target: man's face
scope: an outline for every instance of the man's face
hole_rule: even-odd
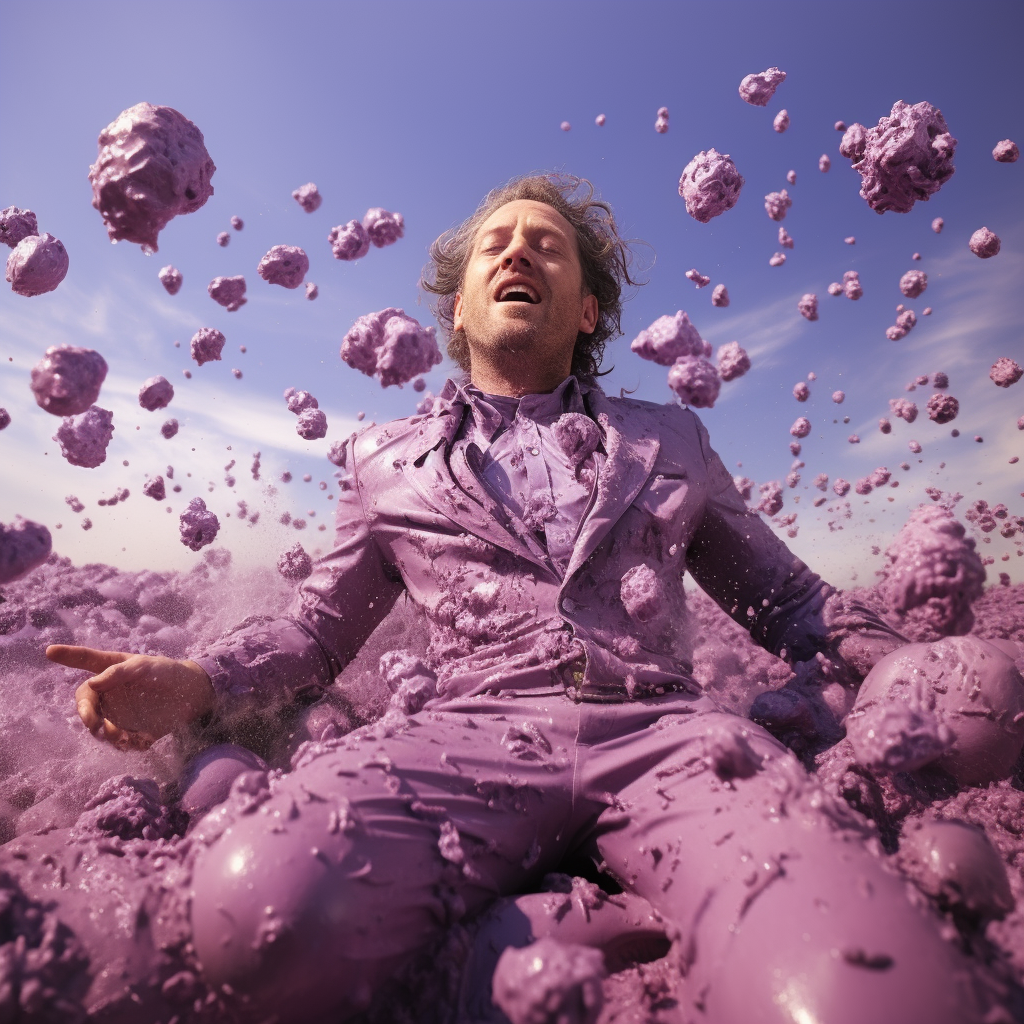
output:
[[[530,200],[516,200],[500,207],[481,224],[474,240],[464,280],[454,306],[454,328],[464,330],[472,359],[523,357],[553,366],[564,366],[567,374],[578,332],[592,333],[597,323],[598,305],[594,295],[584,295],[575,232],[571,224],[550,205]]]

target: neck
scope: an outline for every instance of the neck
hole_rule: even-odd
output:
[[[548,393],[556,389],[571,373],[571,356],[562,360],[540,360],[517,353],[481,353],[471,351],[470,379],[472,383],[484,393],[518,398],[524,395]]]

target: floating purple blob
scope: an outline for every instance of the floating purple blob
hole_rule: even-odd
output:
[[[698,408],[712,408],[720,392],[721,379],[714,365],[705,356],[682,356],[673,363],[668,372],[668,385],[683,403]]]
[[[779,226],[778,233],[778,242],[783,248],[792,249],[794,248],[794,241],[784,226]]]
[[[797,180],[797,175],[796,171],[791,169],[792,170],[787,171],[786,178],[787,182],[791,185],[795,185]]]
[[[165,482],[163,476],[158,474],[156,477],[147,477],[142,489],[144,495],[154,499],[159,502],[165,501],[166,493]]]
[[[812,429],[810,421],[805,417],[800,417],[794,422],[789,431],[791,435],[799,439],[803,439],[809,435]]]
[[[721,154],[712,148],[696,155],[685,167],[679,181],[678,192],[683,199],[688,213],[699,222],[704,223],[732,208],[738,200],[744,181],[728,154]]]
[[[0,431],[5,429],[11,424],[11,417],[6,408],[0,407]]]
[[[656,120],[654,126],[655,131],[660,134],[666,134],[669,128],[669,112],[667,107],[660,107],[657,113]]]
[[[798,302],[797,307],[801,315],[809,321],[817,321],[819,317],[817,295],[813,293],[805,293]]]
[[[822,154],[819,159],[818,165],[819,167],[819,172],[826,173],[830,170],[831,164],[830,157],[826,154]]]
[[[290,289],[298,288],[302,283],[305,275],[309,268],[309,261],[307,255],[300,247],[284,245],[275,245],[261,259],[257,268],[259,275],[270,284],[275,284]]]
[[[769,516],[777,515],[784,503],[782,484],[777,480],[764,483],[759,488],[761,496],[759,503],[755,506],[755,510]]]
[[[70,464],[87,468],[96,468],[106,460],[106,450],[114,432],[112,412],[94,405],[82,413],[72,418],[65,418],[53,439],[60,444],[63,456]]]
[[[316,299],[319,294],[319,290],[317,284],[310,282],[305,282],[305,295],[306,299],[311,301]]]
[[[400,213],[393,213],[381,208],[371,208],[365,214],[362,221],[362,225],[366,231],[370,241],[375,247],[381,248],[392,244],[404,236],[404,219]]]
[[[183,277],[180,271],[172,265],[167,265],[158,272],[158,278],[169,295],[176,295],[179,291],[182,285]]]
[[[748,353],[737,342],[733,341],[720,346],[717,352],[718,371],[723,381],[730,381],[743,376],[751,367],[751,362]]]
[[[52,546],[50,531],[43,525],[18,516],[10,527],[0,523],[0,584],[10,583],[41,565],[49,556]]]
[[[43,358],[32,369],[30,386],[40,407],[51,414],[62,417],[83,413],[96,402],[108,371],[107,363],[99,353],[91,349],[66,345],[48,347]]]
[[[282,553],[277,562],[277,569],[281,576],[290,581],[300,581],[307,578],[313,571],[312,559],[298,541],[293,546]]]
[[[595,120],[595,124],[600,127],[606,123],[606,115],[602,113],[596,116]]]
[[[674,316],[664,315],[638,334],[631,344],[631,350],[642,358],[664,366],[669,366],[681,357],[706,356],[711,355],[711,346],[706,343],[690,320],[687,313],[680,310]]]
[[[436,340],[434,327],[424,328],[400,309],[390,307],[381,311],[360,317],[346,335],[341,346],[340,357],[350,366],[369,376],[377,376],[383,387],[393,384],[402,384],[428,371],[442,359]]]
[[[246,283],[244,276],[239,275],[230,277],[220,276],[213,279],[208,285],[208,293],[213,300],[231,312],[236,311],[248,301],[245,297]]]
[[[30,210],[23,210],[13,206],[0,211],[0,242],[13,248],[25,238],[31,236],[39,234],[36,214]]]
[[[322,197],[315,183],[310,182],[303,185],[292,192],[292,196],[306,213],[313,213],[322,205]]]
[[[69,266],[68,254],[62,242],[47,232],[42,235],[31,235],[24,238],[14,247],[7,260],[6,267],[6,280],[11,283],[13,292],[26,297],[32,297],[54,291],[65,277]]]
[[[304,440],[313,440],[322,438],[326,435],[328,427],[326,415],[323,410],[316,408],[308,408],[299,413],[296,431]]]
[[[916,315],[913,310],[908,309],[901,312],[897,315],[896,324],[886,329],[886,335],[889,340],[895,341],[900,340],[907,335],[916,324],[917,320]]]
[[[560,129],[564,132],[567,132],[571,130],[571,123],[567,121],[563,121],[560,125]]]
[[[840,497],[844,497],[849,491],[851,487],[851,483],[840,477],[833,482],[833,491]]]
[[[207,508],[203,499],[196,497],[189,502],[187,508],[179,517],[179,526],[181,542],[193,551],[197,551],[213,542],[219,531],[220,525],[217,516]]]
[[[884,434],[889,434],[892,428],[891,421],[886,418],[879,418],[879,431]]]
[[[909,298],[918,298],[927,288],[928,281],[926,272],[918,270],[908,270],[901,278],[899,282],[899,287],[903,295]]]
[[[230,244],[231,236],[227,231],[223,231],[217,234],[216,240],[219,247],[226,247]]]
[[[837,390],[833,392],[831,397],[832,401],[836,404],[842,404],[845,400],[846,394],[841,390]]]
[[[158,375],[147,379],[140,389],[138,397],[140,406],[149,411],[155,411],[166,407],[174,397],[174,388],[165,377]]]
[[[794,398],[799,402],[806,402],[810,396],[810,390],[808,384],[802,381],[794,385],[792,392]]]
[[[786,254],[781,252],[777,252],[770,257],[768,262],[770,266],[774,267],[783,265],[786,261]]]
[[[284,393],[284,398],[286,399],[288,410],[297,416],[307,409],[315,409],[319,408],[318,401],[310,392],[289,387]]]
[[[997,162],[1008,163],[1016,162],[1019,158],[1020,153],[1018,145],[1010,139],[1004,139],[997,143],[992,152],[992,156]]]
[[[953,396],[940,393],[935,393],[929,399],[926,406],[929,418],[939,424],[945,424],[955,419],[959,411],[959,401]]]
[[[859,271],[850,271],[844,272],[842,290],[847,298],[855,301],[860,299],[863,294],[863,289],[859,279]]]
[[[158,250],[158,234],[174,216],[199,210],[214,193],[210,180],[216,168],[205,147],[202,133],[194,124],[173,108],[142,102],[126,110],[99,134],[97,162],[90,168],[89,177],[93,191],[92,205],[100,212],[112,241],[125,240],[137,243],[151,251]]]
[[[791,123],[790,118],[786,109],[781,109],[772,122],[774,131],[781,134],[787,130]]]
[[[746,102],[752,105],[763,107],[770,101],[779,85],[786,79],[786,73],[775,67],[770,67],[765,72],[745,75],[739,86],[739,95]]]
[[[730,303],[730,299],[727,287],[723,284],[717,284],[713,290],[711,300],[713,306],[720,308],[728,307]]]
[[[204,327],[199,329],[190,341],[190,348],[191,356],[196,363],[201,366],[210,361],[219,361],[226,339],[222,332],[216,329]]]
[[[343,225],[336,226],[329,231],[328,239],[331,244],[334,258],[346,261],[356,260],[366,255],[370,248],[370,239],[366,230],[358,220],[353,219]]]
[[[944,224],[944,219],[941,217],[935,217],[931,223],[931,227],[934,233],[938,234],[943,230]]]
[[[941,371],[938,371],[933,374],[931,381],[934,388],[941,389],[947,388],[949,384],[949,379],[947,374]]]
[[[230,218],[230,223],[232,228],[237,231],[243,230],[244,226],[244,222],[241,217],[235,215]]]
[[[179,428],[179,424],[177,420],[172,418],[163,423],[161,427],[161,434],[166,439],[172,439],[178,432]]]
[[[348,450],[346,440],[337,440],[332,443],[327,453],[328,460],[334,465],[344,469],[346,467]]]
[[[969,241],[969,246],[972,252],[980,258],[985,259],[991,258],[998,254],[1001,248],[1001,239],[986,227],[981,227],[973,233]]]
[[[839,120],[834,123],[834,130],[840,132],[844,132],[848,129],[846,123],[841,120]]]
[[[493,1002],[512,1024],[595,1024],[603,1005],[602,981],[606,973],[603,955],[600,950],[573,944],[564,944],[548,937],[544,937],[523,948],[508,946],[497,961],[492,983]]]
[[[998,387],[1007,388],[1019,381],[1024,373],[1024,368],[1011,358],[1007,357],[999,357],[990,369],[990,378]]]
[[[904,420],[910,425],[916,420],[918,413],[918,408],[916,404],[908,399],[902,398],[889,400],[890,409],[893,415]]]
[[[684,276],[692,282],[699,290],[710,283],[711,278],[700,274],[696,268],[692,268],[686,272]]]

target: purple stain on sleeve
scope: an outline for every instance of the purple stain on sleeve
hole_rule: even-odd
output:
[[[142,488],[143,494],[159,502],[165,501],[166,493],[165,482],[163,476],[158,474],[157,476],[147,478]]]
[[[744,180],[728,154],[721,154],[712,148],[696,155],[685,167],[680,178],[678,192],[683,199],[688,213],[699,222],[704,223],[732,208],[738,200]]]
[[[927,288],[928,281],[926,272],[918,270],[909,270],[900,278],[899,287],[903,295],[909,298],[918,298]]]
[[[208,286],[208,293],[213,300],[231,312],[236,311],[248,301],[245,297],[246,283],[244,276],[239,275],[230,277],[218,276],[211,281]]]
[[[778,87],[787,77],[785,72],[776,67],[771,67],[760,73],[749,74],[743,78],[739,86],[739,94],[742,99],[749,104],[762,107],[766,106],[773,96]]]
[[[359,259],[367,254],[370,248],[370,238],[362,224],[357,220],[353,219],[343,225],[333,227],[327,236],[335,259],[346,261],[351,261]]]
[[[36,215],[33,211],[20,209],[12,206],[0,211],[0,242],[13,248],[21,242],[26,237],[39,234]]]
[[[65,278],[69,265],[68,254],[62,242],[47,232],[42,235],[31,235],[24,238],[14,247],[6,262],[6,278],[15,293],[27,297],[33,297],[53,291]]]
[[[991,366],[989,377],[998,387],[1007,388],[1019,381],[1024,373],[1024,368],[1010,357],[1001,357]]]
[[[307,578],[313,571],[312,559],[298,541],[293,546],[282,553],[277,562],[277,569],[281,576],[290,581],[300,581]]]
[[[296,426],[296,432],[306,440],[313,440],[322,438],[326,435],[328,427],[326,414],[318,408],[307,408],[299,414]]]
[[[322,197],[315,183],[309,182],[292,191],[292,196],[305,212],[312,213],[319,209],[322,203]]]
[[[203,499],[197,497],[190,500],[186,510],[179,516],[179,526],[181,542],[193,551],[197,551],[213,542],[219,531],[220,525],[217,516],[207,508]]]
[[[298,288],[302,283],[309,266],[308,256],[300,247],[284,245],[274,245],[261,259],[257,268],[259,275],[270,284],[275,284],[290,289]]]
[[[717,284],[713,290],[711,300],[713,307],[724,308],[730,306],[730,297],[727,288],[724,284]]]
[[[112,412],[94,405],[82,413],[72,418],[65,418],[53,439],[60,444],[63,456],[70,464],[87,468],[96,468],[106,460],[106,450],[114,432]]]
[[[10,583],[39,566],[45,561],[51,552],[52,542],[50,533],[46,526],[18,516],[10,527],[0,523],[0,584]]]
[[[819,317],[817,295],[813,293],[805,293],[799,301],[797,307],[801,315],[809,321],[817,321]]]
[[[1002,163],[1011,163],[1016,162],[1019,158],[1020,153],[1018,145],[1010,139],[1004,139],[997,143],[992,152],[993,159]]]
[[[31,372],[31,387],[38,405],[51,414],[63,417],[83,413],[97,400],[109,368],[102,355],[92,349],[66,345],[48,347],[42,360],[34,366]]]
[[[980,258],[985,259],[991,258],[998,254],[1001,248],[1001,241],[999,237],[986,227],[981,227],[972,234],[969,241],[969,247],[974,254]]]
[[[370,241],[375,247],[381,248],[392,244],[404,236],[404,219],[400,213],[393,213],[381,208],[370,208],[363,217],[362,224]]]
[[[731,381],[744,375],[751,367],[751,362],[748,353],[737,342],[733,341],[720,346],[717,352],[718,371],[723,381]]]
[[[216,329],[203,327],[197,331],[190,341],[190,350],[193,360],[200,366],[211,361],[219,361],[226,339],[222,332]]]
[[[158,278],[169,295],[176,295],[182,286],[183,276],[179,270],[172,265],[167,265],[158,272]]]
[[[171,439],[178,433],[179,427],[178,421],[176,419],[172,418],[163,423],[161,427],[161,434],[166,439]]]
[[[684,356],[708,356],[711,352],[710,346],[706,343],[690,320],[687,313],[680,310],[673,316],[666,315],[659,318],[648,327],[640,332],[631,344],[631,350],[642,358],[667,366]]]
[[[158,375],[147,379],[140,389],[138,397],[140,406],[149,411],[155,411],[166,407],[174,397],[174,388],[165,377]]]

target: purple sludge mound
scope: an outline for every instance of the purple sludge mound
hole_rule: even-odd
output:
[[[327,236],[331,245],[334,258],[343,261],[353,261],[361,258],[369,252],[370,246],[370,238],[366,230],[358,220],[353,219],[343,225],[333,227]]]
[[[696,155],[685,167],[679,181],[678,192],[683,199],[688,213],[699,222],[706,223],[735,206],[745,181],[728,154],[721,154],[712,148]]]
[[[108,365],[101,354],[92,349],[66,345],[48,347],[43,358],[32,369],[30,386],[39,407],[54,415],[62,417],[83,413],[96,402],[108,371]]]
[[[322,197],[315,183],[310,182],[301,186],[293,191],[292,196],[305,212],[312,213],[319,209],[322,203]]]
[[[139,391],[138,397],[139,405],[148,411],[155,411],[166,407],[174,397],[174,388],[167,379],[160,374],[149,378],[145,381]]]
[[[981,227],[972,234],[969,240],[969,247],[974,254],[980,258],[985,259],[991,258],[998,254],[1001,248],[1001,240],[996,234],[986,227]]]
[[[258,265],[257,272],[266,282],[290,289],[299,288],[310,266],[307,254],[300,247],[284,245],[275,245],[263,256]]]
[[[39,234],[36,215],[33,211],[12,206],[0,211],[0,242],[13,248],[26,237]]]
[[[1005,163],[1011,163],[1015,162],[1019,159],[1020,153],[1018,145],[1010,139],[1004,139],[997,143],[992,152],[993,159],[998,162]],[[0,231],[2,231],[2,214],[0,214]]]
[[[246,283],[244,276],[239,275],[230,277],[218,276],[209,283],[207,289],[211,298],[230,312],[236,311],[248,301],[245,297]]]
[[[38,523],[18,517],[10,527],[0,523],[0,584],[10,583],[25,575],[46,561],[50,554],[52,546],[51,534],[47,527]]]
[[[122,112],[98,137],[99,156],[88,172],[93,192],[92,205],[100,212],[111,241],[125,240],[139,244],[149,251],[157,251],[159,233],[173,217],[199,210],[213,194],[211,180],[216,168],[206,149],[202,133],[197,126],[173,108],[142,102]]]
[[[371,208],[365,214],[362,221],[362,225],[366,232],[369,240],[375,247],[382,248],[392,244],[404,236],[404,219],[400,213],[393,213],[381,208]]]
[[[197,497],[190,500],[186,509],[179,517],[180,542],[194,551],[198,551],[213,542],[220,528],[218,517],[212,512],[208,510],[203,499]]]
[[[422,326],[401,309],[389,307],[383,310],[359,317],[347,333],[341,346],[340,355],[344,362],[368,376],[376,376],[384,387],[396,384],[401,385],[430,370],[443,359],[437,344],[435,328]]]
[[[64,279],[68,271],[69,259],[63,243],[47,232],[42,235],[31,235],[24,238],[14,247],[6,262],[6,278],[15,293],[27,297],[32,297],[54,291]]]
[[[842,155],[853,161],[853,168],[862,176],[861,195],[875,212],[909,212],[916,201],[929,199],[954,173],[953,158],[957,142],[952,136],[940,111],[925,101],[912,105],[898,100],[893,106],[889,116],[880,118],[877,126],[869,129],[860,124],[852,124],[844,134],[839,148]]]
[[[298,542],[281,554],[277,562],[277,569],[281,576],[290,581],[300,581],[307,578],[313,571],[312,559],[304,549]]]
[[[169,295],[175,295],[180,291],[183,281],[183,275],[174,265],[167,265],[158,272],[158,278]]]
[[[1014,360],[1007,357],[1001,357],[991,366],[989,377],[998,387],[1007,388],[1019,381],[1024,374],[1024,368]]]
[[[766,106],[773,96],[777,88],[788,77],[785,72],[776,67],[771,67],[760,73],[749,74],[742,79],[738,90],[741,98],[749,104],[762,107]]]
[[[63,457],[71,464],[85,468],[96,468],[106,460],[106,450],[114,432],[112,412],[93,405],[81,414],[73,417],[65,418],[53,438],[60,445]]]
[[[221,360],[221,355],[226,339],[222,332],[214,328],[203,327],[199,329],[190,340],[190,351],[192,359],[200,366],[208,362]]]

